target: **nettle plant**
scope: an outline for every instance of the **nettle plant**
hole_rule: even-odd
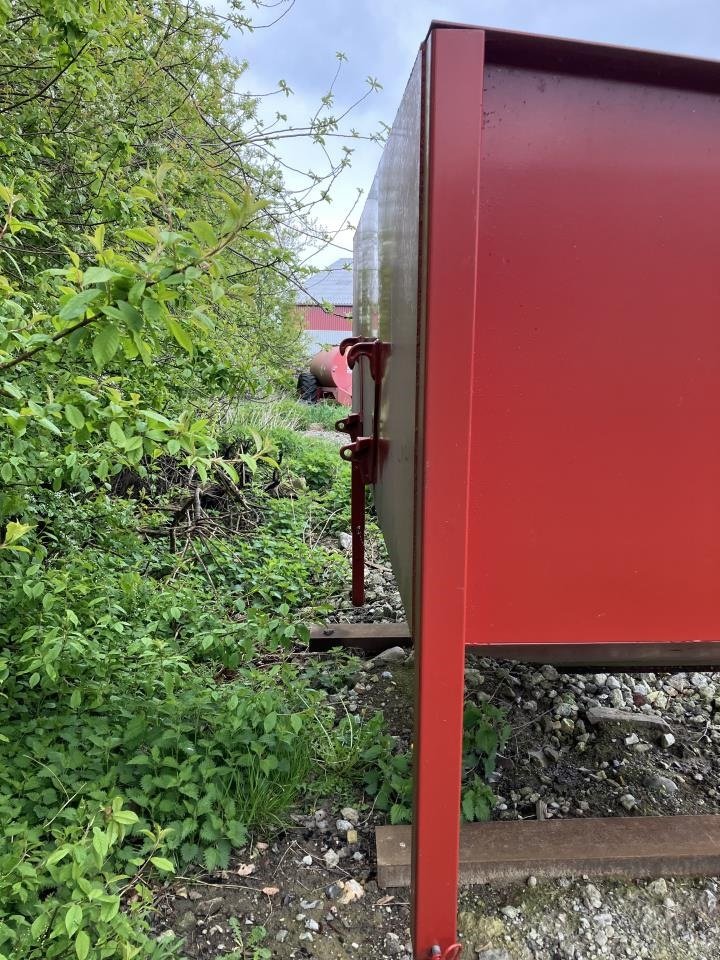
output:
[[[464,720],[461,811],[463,820],[469,822],[490,820],[496,797],[487,781],[496,768],[497,757],[509,740],[511,731],[504,711],[490,704],[465,701]],[[365,775],[365,787],[379,809],[389,812],[391,823],[410,823],[412,810],[412,757],[409,751],[396,751],[393,737],[383,733],[379,724],[375,742],[364,751],[363,760],[370,765]]]

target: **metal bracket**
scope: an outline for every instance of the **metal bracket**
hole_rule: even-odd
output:
[[[336,421],[335,428],[337,432],[347,433],[353,442],[357,439],[361,432],[362,428],[362,418],[360,413],[355,412],[350,414],[341,420]]]
[[[347,339],[340,344],[340,352],[344,354],[343,347],[347,343],[346,351],[348,368],[352,369],[362,356],[369,360],[369,367],[371,376],[378,388],[384,376],[386,359],[389,352],[389,344],[378,339],[356,338],[347,338],[356,341],[350,344]]]
[[[353,336],[342,339],[338,347],[340,353],[343,357],[348,349],[356,344],[368,339],[361,336]]]
[[[342,459],[352,464],[358,471],[362,478],[363,484],[368,485],[374,483],[375,458],[374,454],[376,442],[376,437],[359,436],[351,443],[340,448],[339,452]]]
[[[454,944],[450,946],[443,952],[439,945],[432,946],[431,955],[432,960],[458,960],[462,950],[462,944]]]

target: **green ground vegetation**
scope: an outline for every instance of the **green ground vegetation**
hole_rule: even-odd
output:
[[[237,0],[221,15],[190,0],[0,0],[0,960],[162,960],[182,947],[152,938],[148,918],[155,883],[190,870],[219,868],[257,832],[283,827],[292,808],[334,791],[383,789],[368,778],[379,763],[406,765],[376,716],[363,725],[332,707],[328,694],[344,686],[353,664],[338,655],[328,664],[306,655],[307,623],[323,614],[347,588],[348,560],[330,541],[348,527],[349,475],[332,444],[303,437],[296,428],[333,424],[337,410],[269,399],[290,388],[303,353],[293,304],[300,268],[297,237],[309,224],[303,203],[285,187],[272,145],[284,121],[265,129],[254,97],[238,94],[245,66],[226,57],[224,30],[252,27]],[[305,131],[320,146],[339,129],[329,94]],[[398,789],[377,802],[408,809],[406,769]],[[329,175],[336,176],[349,160],[343,153]]]

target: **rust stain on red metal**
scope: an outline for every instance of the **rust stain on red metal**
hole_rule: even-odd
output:
[[[364,355],[353,371],[354,410],[362,416],[366,469],[417,649],[416,749],[413,860],[414,945],[418,959],[455,946],[458,823],[447,812],[459,808],[464,647],[513,648],[608,651],[644,647],[676,659],[678,646],[720,649],[720,448],[713,441],[720,427],[720,64],[498,31],[435,24],[422,46],[355,238],[355,351]],[[366,343],[377,338],[390,346],[379,365]]]

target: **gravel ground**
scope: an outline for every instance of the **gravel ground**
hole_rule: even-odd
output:
[[[495,819],[549,818],[720,812],[720,674],[560,674],[553,668],[492,661],[471,654],[466,669],[466,697],[505,708],[513,733],[494,775]],[[374,828],[380,820],[360,796],[327,798],[317,809],[299,812],[293,829],[241,852],[229,870],[177,881],[160,892],[157,924],[159,936],[185,938],[185,956],[202,960],[219,957],[342,960],[358,956],[410,960],[408,890],[378,890],[374,862]],[[467,960],[597,960],[602,957],[660,960],[720,960],[718,885],[715,880],[593,881],[583,878],[541,881],[529,877],[525,883],[467,888],[461,893],[459,923]],[[406,745],[412,737],[412,657],[398,652],[367,665],[338,697],[339,706],[362,717],[382,708],[389,730]],[[341,598],[332,622],[400,622],[406,617],[381,543],[368,543],[367,606],[357,609]],[[345,550],[349,538],[343,537],[337,548]]]

